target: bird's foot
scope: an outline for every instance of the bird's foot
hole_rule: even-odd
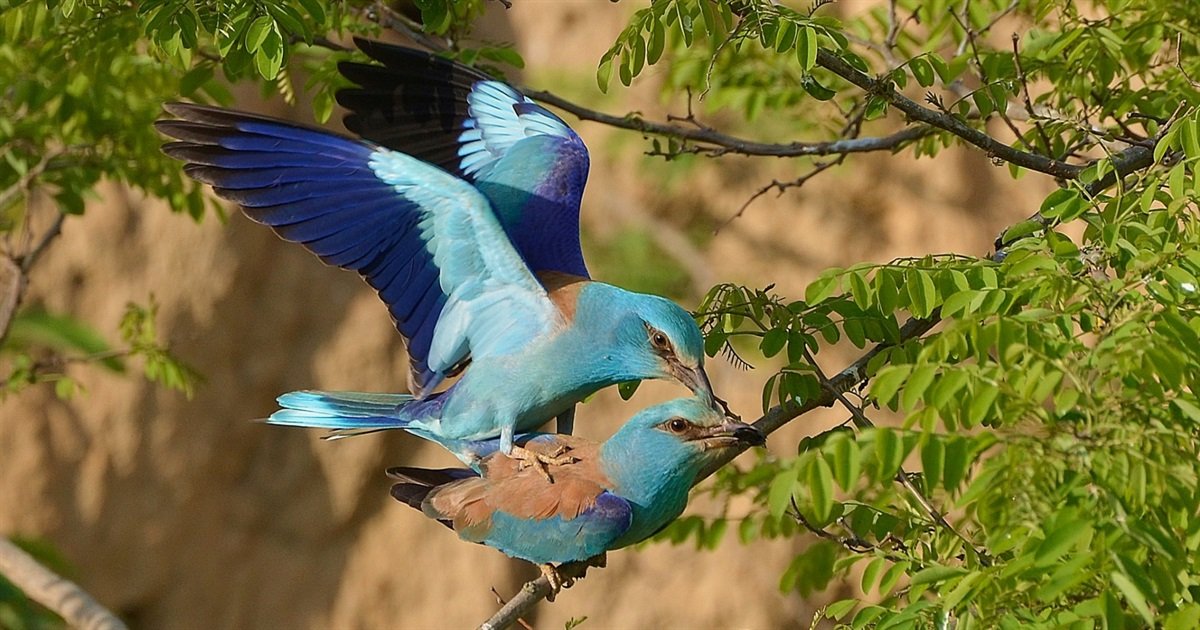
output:
[[[549,601],[553,602],[557,594],[566,586],[570,586],[570,583],[564,583],[564,579],[554,565],[548,563],[538,565],[542,575],[546,578],[550,585],[551,591],[546,598]],[[569,582],[573,583],[573,579]]]
[[[535,467],[539,472],[549,483],[553,483],[553,479],[547,466],[559,466],[576,462],[578,459],[568,454],[570,447],[561,446],[551,454],[540,453],[518,446],[514,446],[508,457],[519,461],[519,468],[523,469],[530,466]]]

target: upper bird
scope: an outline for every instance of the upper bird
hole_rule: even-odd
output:
[[[281,397],[286,410],[272,415],[273,423],[343,429],[347,433],[405,427],[453,439],[479,440],[498,436],[503,453],[527,459],[531,454],[513,445],[513,437],[558,416],[560,432],[570,433],[574,404],[601,388],[626,381],[662,378],[676,379],[707,400],[715,400],[703,366],[703,339],[692,317],[672,301],[589,280],[579,251],[578,206],[586,174],[588,156],[579,137],[560,119],[507,86],[464,67],[421,53],[360,41],[369,55],[398,64],[387,67],[353,65],[342,68],[352,80],[369,72],[394,75],[400,101],[413,112],[437,112],[440,121],[458,125],[457,148],[448,147],[441,123],[428,125],[426,144],[404,135],[405,152],[272,118],[180,102],[164,106],[177,119],[157,121],[158,130],[179,141],[163,145],[167,154],[187,162],[185,172],[241,206],[249,218],[272,227],[283,239],[299,243],[329,264],[358,271],[385,301],[410,354],[410,395],[306,392]],[[451,173],[407,153],[430,159],[452,150],[461,157],[457,165],[438,162]],[[466,370],[462,378],[443,392],[432,392],[445,378]],[[343,100],[368,99],[369,87],[343,94]],[[349,126],[365,133],[372,117],[364,114]],[[418,115],[393,112],[396,121]]]
[[[390,468],[388,474],[399,481],[391,490],[394,497],[451,527],[465,540],[485,544],[512,556],[539,564],[556,591],[561,581],[553,564],[587,560],[648,538],[679,515],[686,506],[688,493],[701,471],[724,449],[764,444],[764,435],[754,427],[725,417],[703,400],[682,398],[642,410],[602,444],[571,436],[548,434],[520,437],[528,449],[551,453],[568,448],[578,461],[555,469],[553,486],[537,473],[493,454],[485,456],[472,471],[461,469]]]

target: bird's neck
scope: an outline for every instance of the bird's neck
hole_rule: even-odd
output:
[[[631,361],[628,350],[629,340],[623,339],[620,332],[620,318],[629,314],[622,304],[628,292],[613,286],[591,280],[571,286],[578,286],[571,297],[572,305],[555,303],[565,315],[569,315],[568,326],[556,341],[555,355],[561,359],[561,365],[570,365],[570,370],[563,370],[565,376],[577,382],[580,387],[590,386],[589,394],[602,388],[645,377],[646,368]]]
[[[681,514],[686,506],[688,494],[698,473],[691,466],[683,465],[670,466],[662,456],[647,462],[646,448],[634,448],[618,440],[609,439],[601,448],[601,459],[603,470],[609,479],[615,492],[631,503],[633,510],[633,521],[629,529],[616,544],[614,548],[637,542],[651,535]]]

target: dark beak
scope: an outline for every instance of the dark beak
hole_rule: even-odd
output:
[[[766,441],[765,435],[757,428],[751,425],[744,425],[734,430],[734,437],[741,442],[750,446],[764,446]]]
[[[760,430],[753,426],[739,421],[732,420],[727,418],[723,423],[712,428],[706,436],[702,438],[706,449],[740,446],[761,446],[765,444],[765,436]]]

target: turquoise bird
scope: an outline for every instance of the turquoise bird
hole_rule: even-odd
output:
[[[520,438],[527,449],[550,454],[568,449],[577,461],[556,468],[552,484],[531,469],[494,453],[487,454],[471,469],[391,468],[387,474],[400,482],[392,487],[392,496],[455,530],[463,540],[480,543],[540,566],[555,591],[563,584],[555,566],[568,562],[593,560],[601,566],[604,553],[645,540],[677,517],[685,509],[688,495],[700,472],[725,449],[764,444],[764,436],[757,428],[726,417],[701,398],[682,398],[641,410],[603,444],[560,434],[537,434]],[[476,456],[486,449],[477,443],[468,449]],[[464,444],[446,444],[460,453]]]
[[[643,379],[674,379],[717,405],[704,366],[703,339],[692,317],[672,301],[590,280],[583,265],[578,232],[578,204],[586,176],[587,152],[578,136],[561,120],[503,83],[479,78],[472,86],[458,146],[459,169],[452,172],[376,143],[256,115],[191,104],[168,104],[165,109],[178,118],[156,122],[158,130],[179,141],[164,145],[164,152],[186,162],[185,173],[241,206],[248,217],[273,228],[283,239],[301,244],[328,264],[357,271],[385,301],[410,354],[410,394],[367,394],[352,392],[296,392],[279,398],[284,409],[268,418],[274,424],[328,428],[340,436],[400,427],[458,441],[497,438],[504,454],[542,464],[561,464],[570,459],[531,453],[513,443],[514,434],[532,431],[552,417],[558,419],[558,431],[570,434],[576,402],[606,386]],[[463,375],[445,391],[434,391],[446,378]],[[439,100],[442,88],[433,81],[427,99]]]

